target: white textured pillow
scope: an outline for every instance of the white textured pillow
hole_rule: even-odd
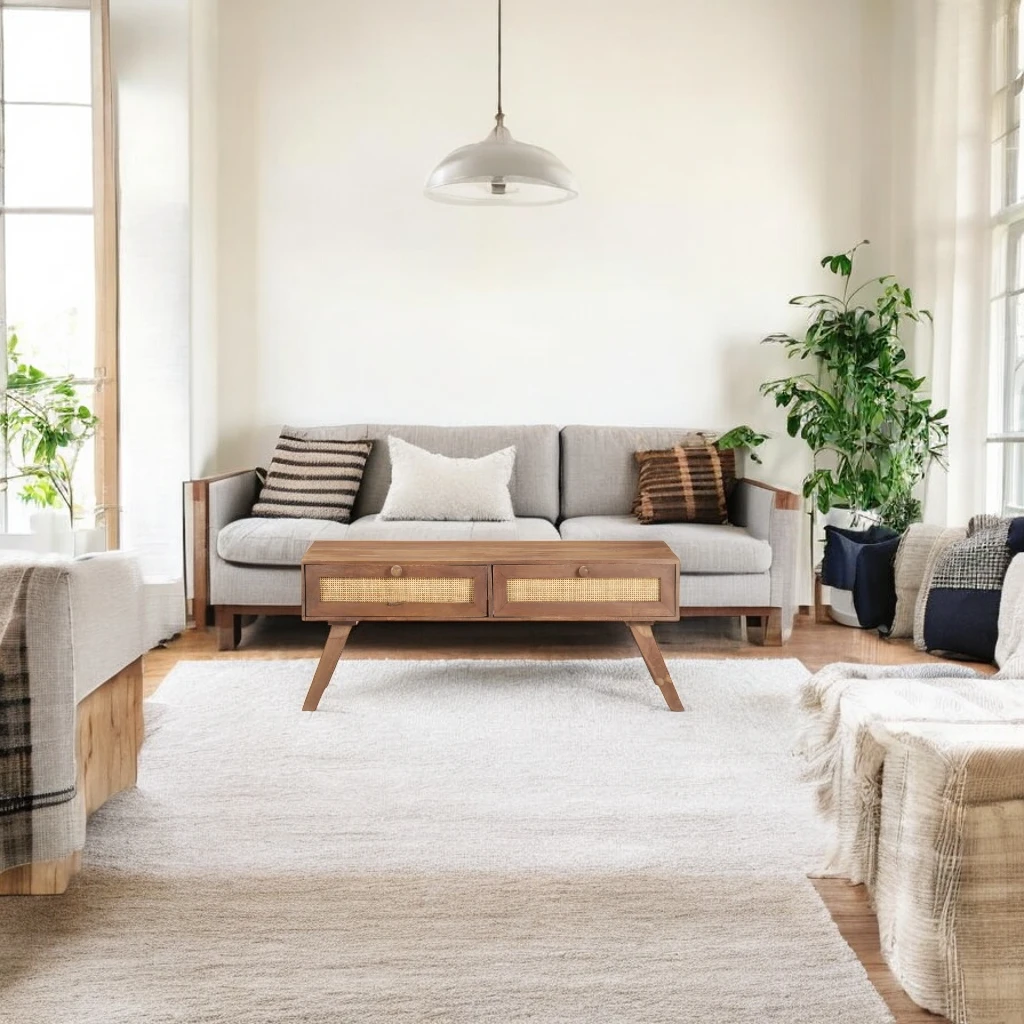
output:
[[[425,450],[393,436],[388,437],[392,473],[390,488],[379,516],[381,520],[507,521],[515,519],[509,487],[516,449],[512,446],[480,458],[451,458]]]
[[[946,529],[942,526],[919,523],[912,523],[901,538],[894,562],[894,574],[897,599],[893,623],[889,632],[885,634],[887,638],[911,638],[914,634],[914,618],[917,599],[920,592],[931,551],[936,541]]]

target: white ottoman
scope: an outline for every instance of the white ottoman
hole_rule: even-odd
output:
[[[914,1002],[959,1024],[1024,1024],[1024,726],[1003,724],[935,724],[875,725],[871,734],[886,749],[878,845],[878,867],[874,894],[883,957]]]
[[[971,679],[910,680],[898,679],[863,682],[850,686],[840,700],[837,758],[833,779],[836,832],[835,854],[829,868],[834,872],[874,892],[883,777],[888,780],[890,768],[886,761],[886,747],[875,739],[872,729],[879,724],[895,728],[916,723],[953,723],[1024,722],[1024,684],[994,681],[990,678]]]

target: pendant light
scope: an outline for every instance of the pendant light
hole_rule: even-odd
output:
[[[495,127],[484,140],[458,148],[443,159],[429,176],[425,188],[426,197],[442,202],[467,205],[549,205],[567,201],[577,196],[578,188],[572,174],[558,158],[546,149],[516,141],[505,126],[502,105],[502,0],[498,0],[497,114]]]

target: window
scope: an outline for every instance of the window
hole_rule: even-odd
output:
[[[992,350],[989,407],[989,505],[1015,515],[1024,514],[1024,163],[1020,156],[1021,110],[1024,93],[1024,27],[1021,0],[1002,0],[995,27],[993,100],[993,217]]]
[[[72,375],[82,403],[96,409],[96,258],[93,174],[94,158],[92,19],[88,0],[78,3],[59,0],[44,6],[23,1],[0,5],[0,318],[6,339],[15,333],[24,359],[51,376]],[[90,520],[96,507],[94,447],[90,441],[81,452],[74,474],[75,505]],[[26,532],[33,506],[24,501],[25,480],[11,480],[0,506],[0,515],[8,532]],[[19,453],[6,453],[6,476],[15,473]]]

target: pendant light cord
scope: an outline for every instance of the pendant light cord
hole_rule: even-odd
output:
[[[498,19],[497,42],[497,119],[499,124],[503,123],[502,93],[502,0],[498,0]]]

